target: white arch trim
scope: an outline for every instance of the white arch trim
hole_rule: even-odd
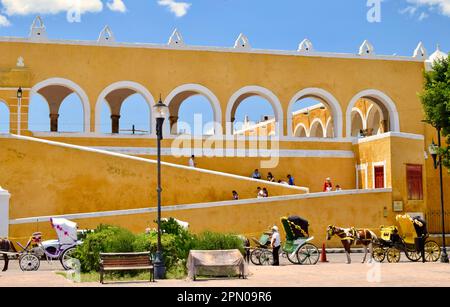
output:
[[[321,129],[322,129],[322,133],[323,137],[326,137],[326,132],[325,127],[321,119],[320,118],[316,118],[311,122],[309,132],[309,137],[311,137],[311,132],[312,132],[315,125],[320,125]],[[313,136],[316,137],[318,136]]]
[[[347,108],[346,115],[346,136],[351,138],[351,114],[354,107],[359,99],[364,98],[371,98],[375,99],[381,103],[385,106],[389,113],[390,125],[390,130],[393,132],[400,132],[400,128],[399,115],[395,104],[393,100],[389,96],[382,92],[378,90],[374,89],[369,89],[360,92],[353,97],[350,102]]]
[[[307,127],[302,123],[300,123],[295,127],[294,132],[294,136],[296,136],[297,132],[297,131],[301,126],[304,130],[307,138],[308,136],[309,138],[309,129],[307,129]]]
[[[173,99],[179,94],[186,92],[194,92],[207,98],[211,105],[213,109],[214,119],[214,129],[215,135],[223,135],[223,129],[221,129],[222,121],[222,112],[220,103],[218,99],[214,93],[206,87],[199,84],[185,84],[180,86],[179,86],[172,91],[166,98],[164,103],[169,106]],[[165,129],[165,134],[170,136],[170,124],[166,122]]]
[[[293,136],[292,122],[293,118],[293,108],[295,103],[303,98],[311,97],[315,97],[319,98],[325,102],[327,106],[331,109],[331,113],[333,120],[335,137],[339,138],[343,136],[343,115],[341,107],[337,99],[333,95],[326,91],[322,89],[318,88],[307,88],[300,91],[294,95],[289,104],[287,118],[288,136]]]
[[[101,112],[102,104],[104,101],[106,96],[110,93],[116,90],[125,89],[130,89],[143,96],[149,107],[149,113],[150,117],[149,119],[151,135],[155,135],[154,129],[152,129],[153,117],[153,108],[155,101],[151,93],[142,85],[138,83],[130,81],[120,81],[110,85],[103,90],[99,96],[96,103],[95,118],[95,133],[101,133]]]
[[[253,86],[246,86],[240,89],[233,94],[229,100],[227,105],[226,116],[226,127],[227,135],[233,135],[233,124],[231,120],[231,113],[234,106],[237,100],[243,95],[247,94],[251,94],[255,96],[259,96],[267,100],[271,105],[274,111],[275,119],[277,128],[278,136],[283,136],[283,123],[284,119],[282,106],[277,96],[271,91],[263,87],[259,86],[251,85]]]
[[[45,87],[57,85],[66,87],[70,89],[77,94],[81,101],[82,102],[84,118],[84,132],[89,134],[91,125],[90,121],[91,117],[91,109],[89,99],[85,91],[77,84],[70,80],[62,78],[51,78],[38,83],[30,89],[30,99],[34,94],[39,94],[38,92]]]

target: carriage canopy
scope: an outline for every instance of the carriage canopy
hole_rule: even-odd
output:
[[[59,243],[62,244],[73,244],[77,241],[78,237],[77,232],[77,224],[73,222],[63,218],[51,218],[51,222],[52,226],[56,232],[58,237]]]
[[[309,222],[305,219],[302,218],[298,216],[291,216],[287,217],[282,217],[281,221],[286,233],[286,239],[289,240],[295,240],[299,238],[305,238],[309,237],[308,229],[309,225]]]
[[[424,235],[422,234],[427,234],[426,225],[425,221],[418,218],[413,218],[406,214],[404,215],[399,215],[395,218],[399,224],[402,236],[405,243],[410,244],[414,244],[415,238]],[[417,220],[417,223],[414,221]]]

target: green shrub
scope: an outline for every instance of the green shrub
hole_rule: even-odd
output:
[[[236,235],[232,234],[226,234],[211,232],[207,231],[200,234],[200,235],[196,236],[194,244],[193,249],[200,250],[223,250],[236,249],[240,250],[243,255],[245,251],[244,246],[242,239]]]

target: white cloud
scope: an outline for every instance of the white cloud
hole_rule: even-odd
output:
[[[76,11],[81,14],[88,13],[97,13],[103,11],[104,6],[102,0],[0,0],[0,1],[3,6],[3,11],[7,16],[18,15],[43,14],[57,14],[72,11]],[[122,12],[126,11],[125,3],[121,0],[108,0],[106,4],[109,9],[113,11]]]
[[[181,17],[187,14],[187,12],[191,6],[192,5],[191,3],[181,2],[177,2],[174,0],[158,0],[158,4],[162,6],[167,6],[171,12],[175,14],[175,16],[180,17]]]
[[[400,11],[401,14],[407,14],[411,16],[412,16],[416,13],[417,9],[417,7],[411,6],[407,6],[407,7],[401,10]]]
[[[108,8],[112,11],[120,12],[122,13],[126,12],[126,7],[123,1],[124,0],[109,0],[111,1],[107,3]]]
[[[424,6],[429,8],[430,9],[438,8],[439,12],[444,15],[450,17],[450,0],[407,0],[408,3],[416,5],[418,7],[422,7]]]
[[[3,11],[7,16],[18,15],[43,14],[57,14],[76,10],[81,14],[89,12],[92,13],[101,12],[103,9],[103,4],[101,0],[1,0],[1,4],[3,5]]]
[[[426,12],[422,12],[419,17],[418,19],[419,21],[423,21],[425,19],[429,17],[429,16]]]
[[[2,15],[0,15],[0,27],[9,27],[11,24],[7,17]]]

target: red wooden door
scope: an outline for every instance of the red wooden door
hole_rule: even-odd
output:
[[[384,177],[384,166],[377,166],[374,168],[375,176],[375,189],[380,189],[385,188]]]

